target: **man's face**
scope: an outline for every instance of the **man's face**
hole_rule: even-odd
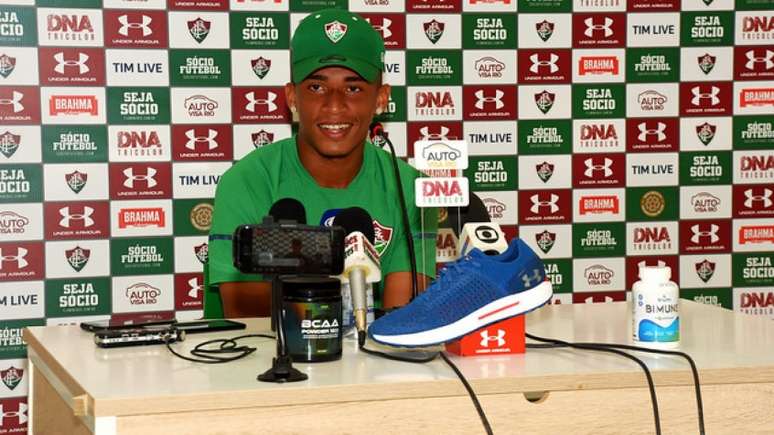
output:
[[[291,107],[296,106],[299,123],[298,139],[300,144],[312,147],[319,155],[330,158],[346,157],[362,144],[368,133],[369,126],[377,108],[385,108],[389,99],[390,86],[377,83],[369,83],[353,71],[342,67],[327,67],[314,72],[300,83],[288,83],[285,87],[286,100]]]

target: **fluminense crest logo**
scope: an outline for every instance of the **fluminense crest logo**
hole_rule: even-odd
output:
[[[0,371],[0,376],[3,382],[10,390],[14,390],[21,381],[23,377],[24,370],[16,368],[12,366],[7,369]]]
[[[542,113],[546,114],[550,111],[554,104],[555,100],[555,93],[551,93],[544,89],[542,92],[534,94],[534,99],[537,107]]]
[[[703,282],[707,283],[712,277],[715,271],[716,267],[716,263],[708,261],[706,258],[704,261],[695,264],[695,269],[698,276]]]
[[[85,186],[87,182],[88,178],[88,174],[79,172],[77,170],[73,172],[65,175],[66,184],[76,194],[80,192]]]
[[[200,244],[202,245],[194,246],[194,253],[197,259],[203,264],[207,263],[208,255],[208,245],[209,244],[205,243]]]
[[[79,272],[85,267],[89,260],[91,251],[90,249],[86,249],[76,246],[75,248],[65,251],[65,256],[69,265],[77,272]]]
[[[253,133],[251,135],[252,141],[254,148],[259,148],[269,144],[273,143],[274,139],[274,134],[261,129],[259,132]]]
[[[190,34],[194,39],[197,43],[201,43],[205,40],[209,33],[211,28],[211,22],[198,17],[197,19],[187,22],[188,29]]]
[[[445,28],[445,23],[439,22],[434,19],[432,21],[423,23],[424,31],[427,37],[433,44],[437,43],[442,36]]]
[[[543,232],[535,235],[537,246],[546,254],[551,250],[555,243],[556,239],[556,234],[545,230]]]
[[[545,20],[535,24],[537,34],[544,42],[548,41],[554,32],[555,24]]]
[[[338,42],[346,35],[347,29],[347,25],[342,23],[338,21],[334,21],[325,25],[325,34],[334,44]]]
[[[0,74],[3,78],[7,78],[14,71],[16,64],[16,58],[11,57],[3,53],[0,57]]]
[[[698,65],[701,70],[707,75],[712,71],[716,63],[717,57],[706,53],[703,55],[698,57]]]
[[[259,79],[263,79],[270,71],[272,61],[263,57],[259,57],[259,58],[251,60],[252,70]]]
[[[200,231],[209,231],[212,223],[213,205],[208,203],[201,203],[194,206],[189,213],[189,218],[193,227]]]
[[[542,162],[536,166],[537,175],[544,183],[548,181],[554,173],[554,167],[556,166],[547,162]]]
[[[0,151],[5,157],[9,158],[16,152],[19,147],[21,139],[21,135],[15,135],[9,132],[10,131],[5,131],[0,137]]]
[[[374,247],[380,257],[389,246],[393,232],[393,228],[385,226],[376,220],[373,220],[373,224],[375,233],[375,240]]]
[[[644,214],[649,217],[657,217],[664,211],[665,205],[665,198],[659,191],[648,191],[641,197],[640,204],[641,209]]]
[[[717,127],[706,122],[704,124],[696,126],[696,131],[698,139],[702,142],[705,146],[709,144],[715,136],[716,131]]]

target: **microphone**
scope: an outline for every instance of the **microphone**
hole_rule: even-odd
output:
[[[490,217],[487,208],[481,199],[474,193],[470,191],[469,200],[469,205],[465,207],[447,207],[448,225],[453,231],[455,235],[459,240],[461,228],[464,224],[471,222],[490,222]]]
[[[282,198],[274,203],[269,210],[269,215],[273,218],[275,222],[289,222],[302,224],[306,224],[306,215],[305,208],[301,202],[293,198]]]
[[[372,217],[363,208],[353,207],[341,211],[334,219],[333,224],[344,228],[346,236],[344,246],[344,271],[339,277],[343,283],[349,283],[351,292],[352,303],[359,344],[364,345],[366,334],[367,299],[366,292],[367,283],[374,283],[381,280],[381,275],[379,257],[373,246],[375,238]]]
[[[370,124],[369,129],[369,134],[371,138],[378,135],[379,136],[384,136],[384,128],[382,123],[377,121],[375,121]]]
[[[508,247],[504,234],[498,224],[490,222],[472,222],[464,225],[460,234],[458,245],[458,250],[460,257],[467,255],[472,249],[477,248],[487,255],[497,255],[506,251]]]

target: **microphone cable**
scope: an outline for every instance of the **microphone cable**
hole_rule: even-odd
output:
[[[198,344],[190,351],[190,354],[197,358],[190,357],[179,353],[172,348],[170,341],[166,341],[165,344],[168,350],[177,357],[190,362],[209,364],[217,364],[231,362],[245,357],[255,352],[258,348],[245,345],[238,346],[237,340],[248,338],[258,337],[263,338],[276,339],[275,336],[264,334],[248,334],[230,338],[222,338],[209,340]],[[220,345],[215,348],[206,348],[212,345]],[[229,356],[220,356],[222,355],[231,355]]]

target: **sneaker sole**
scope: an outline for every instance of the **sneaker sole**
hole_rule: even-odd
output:
[[[502,320],[527,313],[548,303],[553,295],[552,286],[549,281],[545,281],[539,285],[528,290],[496,300],[453,323],[437,328],[410,334],[392,335],[371,335],[371,338],[380,343],[400,347],[422,347],[440,344],[452,341],[479,329]]]

